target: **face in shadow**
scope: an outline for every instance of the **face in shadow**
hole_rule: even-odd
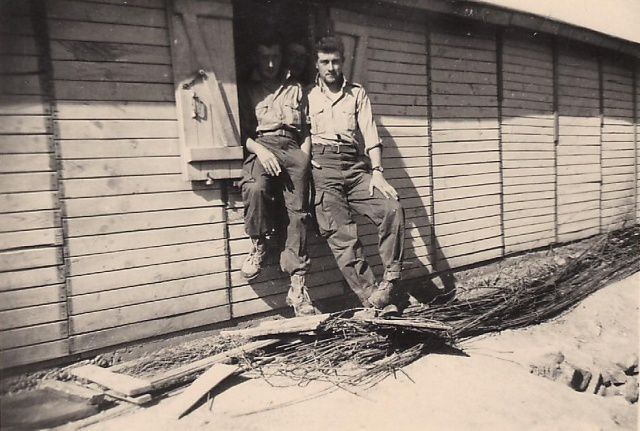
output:
[[[286,52],[287,66],[291,75],[295,78],[299,80],[303,79],[307,61],[307,52],[304,46],[298,43],[289,43],[286,48]]]
[[[280,46],[276,44],[272,45],[259,45],[257,49],[257,55],[258,73],[263,80],[270,81],[275,80],[278,76],[282,60],[282,54]]]

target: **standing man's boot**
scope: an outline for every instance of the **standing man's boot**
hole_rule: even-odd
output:
[[[305,275],[295,275],[291,275],[291,283],[286,300],[287,304],[293,307],[296,316],[302,316],[315,315],[316,311],[312,304],[305,285]]]
[[[248,280],[251,280],[258,276],[259,272],[260,272],[262,263],[266,254],[266,241],[262,236],[257,238],[251,238],[252,243],[252,247],[241,268],[241,273],[244,278]]]
[[[383,280],[378,285],[375,291],[369,296],[368,300],[371,305],[375,308],[380,309],[384,308],[391,303],[392,296],[394,287],[393,282],[389,281]]]

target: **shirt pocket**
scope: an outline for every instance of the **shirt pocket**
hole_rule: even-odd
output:
[[[351,133],[355,132],[357,127],[357,123],[355,111],[347,108],[345,109],[341,109],[338,113],[338,118],[336,118],[336,131],[346,131]]]
[[[267,116],[268,114],[269,106],[266,104],[259,103],[255,108],[255,114],[258,126],[259,125],[261,125],[267,122],[268,122]]]
[[[282,107],[282,120],[283,124],[290,125],[300,129],[302,122],[302,117],[299,105],[294,103],[285,103]]]
[[[327,130],[325,110],[322,106],[320,109],[310,110],[309,114],[309,118],[311,126],[311,133],[315,135],[324,133]]]

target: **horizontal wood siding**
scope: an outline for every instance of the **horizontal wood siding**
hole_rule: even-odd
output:
[[[430,40],[431,67],[430,72],[432,114],[433,180],[435,236],[434,245],[438,251],[437,269],[440,271],[500,256],[502,251],[500,156],[498,112],[497,64],[495,34],[490,30],[480,32],[466,28],[449,26],[434,26],[431,31]]]
[[[504,35],[502,49],[502,117],[501,121],[504,229],[505,253],[514,252],[547,245],[555,241],[555,127],[553,95],[553,54],[551,44],[543,40],[537,40],[509,32]]]
[[[289,276],[280,271],[278,252],[270,253],[259,277],[248,283],[239,270],[251,247],[243,222],[241,190],[229,183],[190,182],[183,180],[166,0],[50,0],[46,2],[0,2],[0,332],[0,368],[12,367],[99,349],[286,307]],[[557,38],[448,20],[390,10],[388,16],[346,5],[329,11],[336,33],[344,37],[347,54],[344,70],[366,86],[383,146],[385,176],[399,192],[406,216],[404,280],[425,280],[432,274],[538,247],[584,238],[640,219],[640,149],[638,144],[640,101],[640,67],[612,52],[594,58],[593,50]],[[306,281],[313,300],[345,294],[349,290],[324,239],[310,225],[308,244],[312,267]],[[377,228],[362,215],[356,217],[365,255],[379,278],[384,270],[379,256]],[[42,18],[31,18],[31,4],[42,8]]]
[[[432,251],[431,235],[433,215],[431,211],[432,190],[427,98],[428,87],[427,68],[427,43],[426,26],[421,23],[394,20],[389,18],[369,18],[366,31],[369,35],[366,63],[367,87],[379,133],[383,143],[383,163],[385,175],[398,192],[405,211],[405,255],[402,278],[408,280],[424,277],[432,271]],[[358,221],[361,234],[365,240],[368,253],[367,259],[373,264],[376,275],[381,277],[384,270],[379,257],[377,229],[362,216]],[[411,85],[413,94],[408,96],[401,85]]]
[[[66,264],[68,273],[70,338],[73,353],[85,351],[225,320],[230,317],[226,288],[225,228],[220,188],[192,184],[182,179],[165,2],[161,0],[148,1],[141,5],[131,2],[110,4],[71,0],[54,0],[47,3],[52,69],[56,102],[56,142],[60,155],[59,174],[64,192],[65,224],[67,235]]]
[[[635,208],[636,160],[634,135],[633,84],[633,70],[629,66],[616,64],[606,57],[603,59],[602,76],[602,99],[603,107],[601,163],[602,172],[601,227],[603,231],[617,229],[635,222]]]
[[[3,2],[0,6],[0,145],[0,306],[0,367],[5,368],[63,356],[69,353],[66,338],[68,332],[62,249],[59,194],[56,167],[56,158],[53,145],[47,75],[45,71],[44,32],[37,31],[33,24],[36,12],[31,10],[29,2]]]
[[[640,142],[639,144],[640,136],[640,85],[638,81],[640,78],[640,61],[636,60],[634,74],[634,90],[635,88],[634,97],[635,107],[634,111],[635,115],[634,122],[635,123],[634,138],[636,157],[635,169],[636,175],[636,197],[635,201],[636,213],[636,223],[640,223]]]
[[[602,176],[601,163],[601,130],[599,69],[597,59],[582,51],[570,46],[560,46],[557,65],[558,87],[558,103],[559,121],[557,159],[557,207],[558,241],[565,241],[583,238],[599,233],[600,229],[600,193]]]

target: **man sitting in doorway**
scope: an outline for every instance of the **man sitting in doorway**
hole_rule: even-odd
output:
[[[362,85],[346,81],[342,71],[344,52],[342,41],[337,37],[324,37],[316,44],[316,66],[318,73],[315,84],[308,93],[308,107],[313,158],[313,178],[315,186],[315,211],[320,231],[326,238],[339,267],[351,289],[356,293],[363,305],[382,309],[390,304],[396,283],[400,277],[404,243],[404,212],[399,202],[396,190],[386,181],[382,164],[382,147],[373,118],[370,101]],[[379,234],[379,252],[385,268],[382,281],[376,285],[374,274],[364,258],[353,216],[354,212],[366,216],[377,226]],[[357,148],[362,144],[370,160],[372,168]]]
[[[306,204],[308,188],[308,172],[310,148],[303,106],[303,89],[298,79],[285,71],[281,71],[282,47],[278,42],[264,41],[257,46],[257,69],[251,82],[243,86],[240,96],[243,136],[248,154],[243,166],[242,193],[244,203],[245,229],[252,241],[252,248],[241,268],[242,275],[249,280],[258,276],[267,250],[266,238],[273,227],[275,215],[283,212],[270,211],[275,196],[282,195],[286,209],[286,220],[276,220],[277,224],[286,224],[286,238],[284,248],[280,256],[280,268],[290,275],[290,287],[286,302],[293,307],[296,315],[316,314],[306,290],[305,279],[310,263],[307,251],[307,219]]]

